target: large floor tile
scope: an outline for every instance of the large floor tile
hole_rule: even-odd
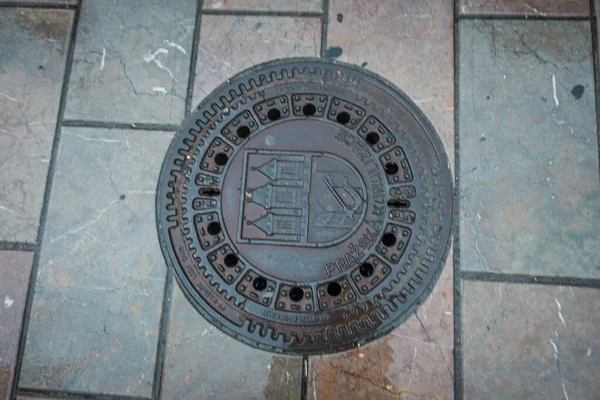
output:
[[[418,308],[417,312],[389,334],[367,345],[348,351],[332,355],[310,357],[307,387],[308,400],[339,398],[347,400],[372,399],[390,400],[400,398],[408,400],[452,400],[454,394],[453,339],[453,288],[452,251],[448,256],[444,269],[434,290],[425,303]]]
[[[11,394],[16,360],[20,339],[22,319],[27,293],[29,279],[33,261],[33,253],[17,251],[0,251],[0,302],[0,349],[0,399],[9,399]]]
[[[464,398],[473,400],[518,399],[545,400],[554,399],[596,399],[600,390],[600,307],[600,291],[596,289],[573,288],[569,287],[464,281],[462,293],[462,317]]]
[[[449,157],[453,160],[454,138],[453,109],[453,78],[452,35],[453,29],[452,2],[443,0],[429,4],[405,1],[375,1],[367,7],[354,2],[331,0],[329,11],[328,56],[360,65],[387,78],[410,96],[431,120],[442,139]],[[453,281],[451,253],[438,283],[430,297],[409,319],[385,337],[363,347],[335,355],[310,357],[310,363],[307,392],[310,399],[332,398],[359,399],[369,398],[386,399],[453,399]]]
[[[309,11],[318,12],[322,10],[322,6],[323,0],[205,0],[203,7],[204,9],[215,10],[248,10],[255,11],[259,10],[274,11]]]
[[[50,400],[50,398],[44,397],[39,397],[36,395],[35,397],[23,396],[17,396],[17,400]]]
[[[285,400],[300,399],[302,371],[302,358],[277,355],[248,346],[224,334],[204,319],[187,300],[175,281],[170,314],[162,382],[162,399],[197,399],[254,399]]]
[[[333,58],[363,66],[389,80],[412,98],[432,122],[441,137],[452,165],[454,168],[454,104],[453,29],[453,2],[449,0],[417,1],[405,0],[378,0],[365,3],[342,0],[331,0],[329,8],[328,42],[328,56]]]
[[[120,1],[87,1],[83,3],[67,100],[65,119],[78,119],[129,122],[168,123],[178,124],[183,120],[190,62],[196,4],[196,0],[177,0],[171,1],[151,0]]]
[[[24,6],[31,5],[50,4],[58,6],[71,5],[75,5],[77,2],[77,0],[2,0],[3,3],[23,5]]]
[[[600,278],[600,229],[600,200],[597,139],[590,29],[589,23],[573,21],[462,21],[460,27],[460,163],[461,183],[460,206],[461,269],[466,270]]]
[[[194,90],[194,96],[193,105],[195,106],[224,81],[245,69],[257,64],[279,58],[306,56],[318,56],[320,50],[321,18],[268,17],[216,16],[204,15],[202,21]]]
[[[36,242],[48,167],[53,143],[73,16],[73,11],[36,9],[0,8],[0,222],[0,241]]]
[[[596,24],[596,29],[595,33],[593,32],[591,33],[596,35],[596,43],[600,43],[600,29],[598,29],[598,26],[600,26],[600,0],[594,0],[595,13],[596,14],[591,17],[594,18],[595,16]],[[594,54],[595,54],[596,60],[595,60],[597,68],[600,68],[600,56],[599,51],[595,51]]]
[[[172,137],[172,133],[94,129],[63,128],[33,303],[20,382],[21,387],[146,396],[151,394],[166,269],[157,238],[155,222],[155,188],[163,156]]]
[[[566,16],[571,15],[589,15],[589,0],[530,0],[526,1],[516,0],[497,0],[493,1],[485,0],[460,0],[460,12],[463,14],[519,14],[544,16],[549,15],[562,15]]]

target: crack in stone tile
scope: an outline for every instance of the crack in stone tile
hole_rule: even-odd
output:
[[[555,342],[551,339],[550,340],[550,341],[554,351],[554,356],[556,363],[556,365],[561,382],[562,387],[564,396],[566,400],[570,400],[569,399],[568,393],[566,389],[564,376],[561,368],[559,355],[558,350],[558,348]],[[555,332],[556,336],[558,336],[559,335]]]
[[[83,230],[88,228],[98,222],[107,211],[115,204],[122,201],[119,199],[115,199],[109,203],[109,205],[102,209],[94,219],[78,227],[68,231],[55,237],[51,239],[49,243],[50,245],[62,239],[67,236],[81,232]]]
[[[453,375],[443,352],[443,350],[440,344],[430,336],[426,328],[425,327],[423,322],[418,315],[418,312],[415,312],[415,316],[419,323],[427,339],[435,344],[444,362],[446,368],[448,372],[451,376]]]
[[[404,391],[395,391],[385,386],[383,386],[370,378],[363,376],[359,374],[345,369],[337,366],[330,361],[328,361],[330,367],[342,373],[350,376],[354,378],[360,379],[368,382],[372,385],[380,389],[389,393],[395,397],[402,399],[406,396],[409,395],[417,396],[418,397],[422,395],[414,392]],[[432,395],[433,399],[439,400],[436,396]]]
[[[536,59],[542,64],[549,64],[553,66],[558,69],[560,69],[558,65],[551,61],[547,60],[540,56],[540,54],[534,49],[529,45],[526,42],[523,36],[523,35],[520,34],[516,28],[513,28],[514,33],[517,35],[520,41],[527,50],[529,50],[529,53],[524,53],[527,54],[533,54]]]

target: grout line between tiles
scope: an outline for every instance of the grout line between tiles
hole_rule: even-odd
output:
[[[168,324],[172,298],[173,269],[167,266],[167,274],[165,284],[163,304],[163,308],[159,325],[159,333],[154,373],[154,377],[152,395],[152,399],[160,400],[162,385],[162,379],[164,367],[165,350],[166,346],[166,341],[168,330]]]
[[[460,109],[459,98],[459,47],[460,43],[459,38],[459,0],[454,0],[453,30],[454,79],[454,148],[455,176],[454,195],[453,232],[453,291],[454,327],[454,399],[459,400],[463,399],[462,358],[461,294],[460,289],[461,285],[460,272],[460,165],[460,138],[459,113]]]
[[[18,389],[18,395],[36,398],[68,399],[105,400],[148,400],[147,398],[130,396],[114,395],[109,395],[96,393],[82,392],[74,392],[58,390],[45,390],[26,388]]]
[[[95,128],[118,129],[143,130],[154,131],[176,131],[181,127],[174,124],[160,124],[137,122],[132,123],[124,122],[99,121],[95,120],[65,120],[61,123],[63,127],[80,127]]]
[[[323,16],[323,12],[303,11],[275,11],[263,10],[265,11],[257,10],[215,10],[208,9],[204,10],[200,10],[200,14],[205,15],[237,16],[254,16],[277,17],[319,17]]]
[[[600,279],[572,277],[547,276],[499,273],[472,271],[464,271],[460,273],[463,280],[476,281],[497,282],[501,282],[519,284],[537,284],[563,286],[583,287],[592,288],[600,288]]]
[[[462,20],[532,20],[565,21],[587,21],[591,19],[590,16],[584,15],[539,15],[517,14],[458,14],[456,18],[457,21]]]
[[[37,245],[29,243],[11,242],[4,242],[0,241],[0,251],[34,251],[37,249]]]
[[[191,53],[189,71],[187,92],[185,106],[185,119],[187,119],[191,113],[193,98],[197,61],[201,29],[201,13],[203,5],[203,0],[197,0],[197,7],[195,19],[194,30]]]
[[[600,98],[599,100],[600,92],[600,62],[599,58],[600,56],[598,48],[598,27],[597,12],[595,4],[595,0],[590,0],[590,12],[592,17],[590,22],[591,29],[592,51],[592,58],[594,77],[595,100],[596,120],[597,143],[598,147],[598,174],[600,178]]]
[[[72,10],[76,9],[77,5],[73,4],[58,4],[50,2],[46,3],[40,3],[14,2],[6,2],[0,1],[0,7],[5,8],[24,8],[47,9],[53,9]]]
[[[328,27],[329,11],[329,0],[323,0],[323,14],[322,18],[321,41],[321,48],[320,55],[322,58],[326,58],[327,46]]]
[[[30,275],[23,316],[17,356],[16,359],[11,395],[15,400],[20,376],[30,316],[38,270],[42,244],[53,181],[55,167],[59,146],[62,126],[62,122],[65,110],[68,87],[74,55],[77,33],[81,10],[81,0],[78,0],[77,5],[74,11],[73,22],[71,28],[71,34],[65,66],[54,138],[52,146],[51,155],[47,175],[42,208],[36,241],[37,245],[34,255],[34,259]]]

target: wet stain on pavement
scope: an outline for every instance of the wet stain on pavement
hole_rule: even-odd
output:
[[[579,84],[575,86],[574,86],[571,92],[571,93],[578,101],[583,96],[585,89],[585,88],[583,85]]]
[[[334,59],[338,58],[342,55],[343,51],[341,47],[331,47],[327,49],[326,53],[325,58],[330,59]]]

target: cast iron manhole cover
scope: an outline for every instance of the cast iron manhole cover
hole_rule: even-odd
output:
[[[321,353],[342,350],[383,335],[406,319],[431,291],[441,271],[449,243],[453,198],[449,163],[440,140],[428,120],[405,95],[380,78],[353,66],[310,59],[292,59],[267,63],[248,70],[227,81],[203,101],[173,140],[164,162],[157,190],[157,213],[159,238],[167,263],[175,269],[180,286],[197,309],[216,326],[239,340],[272,351],[299,353]]]

